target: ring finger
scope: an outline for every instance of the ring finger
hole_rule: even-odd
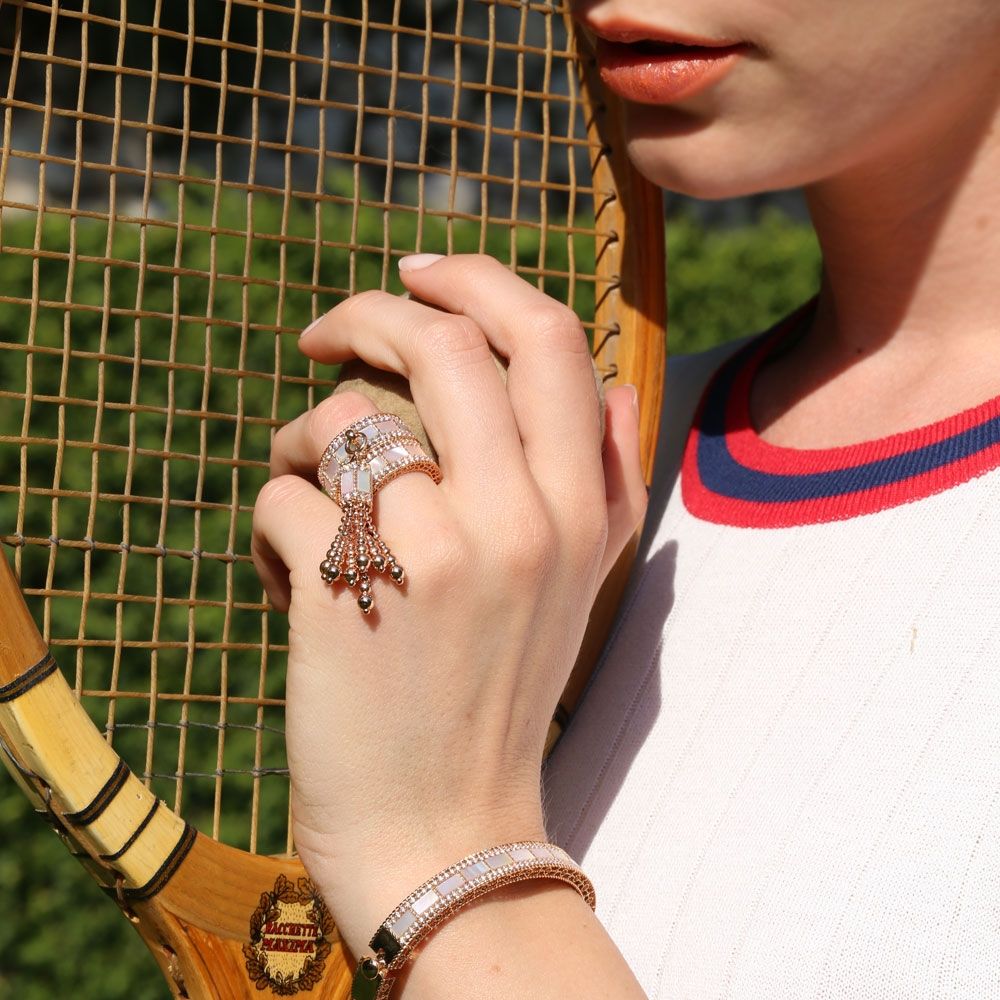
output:
[[[318,466],[330,442],[356,421],[380,411],[369,398],[359,392],[347,391],[333,395],[280,429],[274,439],[271,450],[270,473],[272,482],[294,478],[316,484]],[[407,532],[406,525],[418,524],[426,527],[442,520],[442,493],[431,477],[415,469],[419,474],[409,475],[404,471],[379,488],[375,502],[378,510],[377,521],[393,526],[390,543],[401,562],[414,552],[418,539],[412,530]],[[260,515],[261,523],[270,527],[262,536],[271,539],[268,547],[261,547],[262,556],[281,550],[282,559],[291,551],[306,551],[305,545],[281,547],[282,539],[301,535],[310,539],[310,564],[314,561],[314,529],[320,521],[328,525],[326,542],[330,543],[344,518],[335,502],[303,483],[303,487],[316,497],[310,504],[319,507],[327,505],[321,519],[314,514],[307,517],[308,527],[290,510],[285,514]],[[282,573],[275,571],[270,574],[280,579]],[[290,561],[286,568],[294,569]]]
[[[270,459],[270,477],[276,478],[286,475],[296,475],[316,484],[319,464],[330,442],[352,423],[380,411],[368,397],[358,392],[346,391],[334,394],[281,428],[273,440]],[[441,494],[437,485],[427,474],[410,475],[403,473],[386,483],[378,492],[378,505],[392,517],[394,507],[411,512],[408,521],[416,509],[428,512],[440,505]]]

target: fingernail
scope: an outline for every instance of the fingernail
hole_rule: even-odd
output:
[[[426,253],[419,253],[406,256],[401,258],[398,263],[398,267],[399,271],[404,272],[414,271],[427,267],[440,260],[444,259],[444,255],[440,254]]]
[[[300,332],[300,339],[305,336],[311,331],[318,326],[320,322],[324,319],[324,314],[315,319],[304,329]]]
[[[639,405],[638,394],[636,386],[632,384],[627,384],[628,388],[630,389],[633,409],[637,416],[639,415]]]

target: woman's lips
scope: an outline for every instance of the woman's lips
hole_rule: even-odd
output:
[[[742,44],[723,46],[694,46],[655,42],[640,42],[624,43],[597,37],[596,55],[601,78],[608,88],[623,98],[636,103],[661,105],[677,102],[702,92],[720,81],[732,68],[749,46]]]

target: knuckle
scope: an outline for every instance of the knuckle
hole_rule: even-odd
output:
[[[456,525],[448,520],[436,519],[422,524],[421,531],[422,544],[418,553],[414,553],[409,562],[416,563],[414,576],[432,593],[440,593],[448,590],[458,582],[465,580],[467,576],[460,570],[474,563],[474,548]]]
[[[356,316],[369,310],[383,305],[387,293],[377,289],[369,289],[347,297],[336,307],[344,319]]]
[[[489,353],[489,344],[484,334],[475,323],[465,317],[459,316],[442,316],[429,324],[423,331],[420,343],[426,353],[439,360],[446,359],[452,360],[477,356],[484,352]]]
[[[509,557],[511,569],[519,576],[544,578],[548,576],[555,560],[557,548],[557,540],[554,532],[547,528],[536,526],[530,533],[522,537],[521,543]]]
[[[259,490],[254,507],[253,516],[256,521],[268,514],[284,510],[297,499],[300,494],[302,482],[299,478],[293,475],[283,475],[268,480]]]
[[[451,258],[454,262],[460,278],[467,279],[482,275],[483,270],[492,269],[503,266],[497,259],[491,255],[483,253],[454,254]]]
[[[533,338],[543,347],[566,352],[590,354],[590,350],[585,331],[581,322],[573,310],[566,306],[550,299],[545,305],[532,309],[529,325]]]
[[[555,525],[547,512],[539,507],[521,509],[515,518],[512,530],[504,531],[503,536],[506,540],[500,544],[500,557],[505,570],[517,577],[546,576],[553,565],[558,552],[559,538]]]

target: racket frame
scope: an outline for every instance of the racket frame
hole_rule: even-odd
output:
[[[133,924],[151,950],[175,996],[232,999],[254,997],[261,992],[247,974],[246,954],[252,917],[281,883],[308,889],[307,874],[297,858],[255,855],[227,846],[195,830],[161,801],[132,773],[90,719],[48,651],[5,557],[0,560],[0,757],[35,808]],[[583,90],[590,132],[602,138],[593,168],[596,222],[614,234],[597,253],[598,288],[605,289],[596,306],[596,329],[613,331],[594,347],[598,363],[611,373],[607,381],[635,383],[639,396],[642,464],[647,484],[652,484],[665,369],[665,258],[661,191],[639,175],[626,157],[620,106],[599,93],[592,56],[582,50]],[[550,748],[575,709],[610,630],[638,548],[641,525],[606,579],[593,609],[581,649],[550,733]],[[312,996],[341,1000],[349,996],[354,961],[334,931],[326,935],[329,948]]]

